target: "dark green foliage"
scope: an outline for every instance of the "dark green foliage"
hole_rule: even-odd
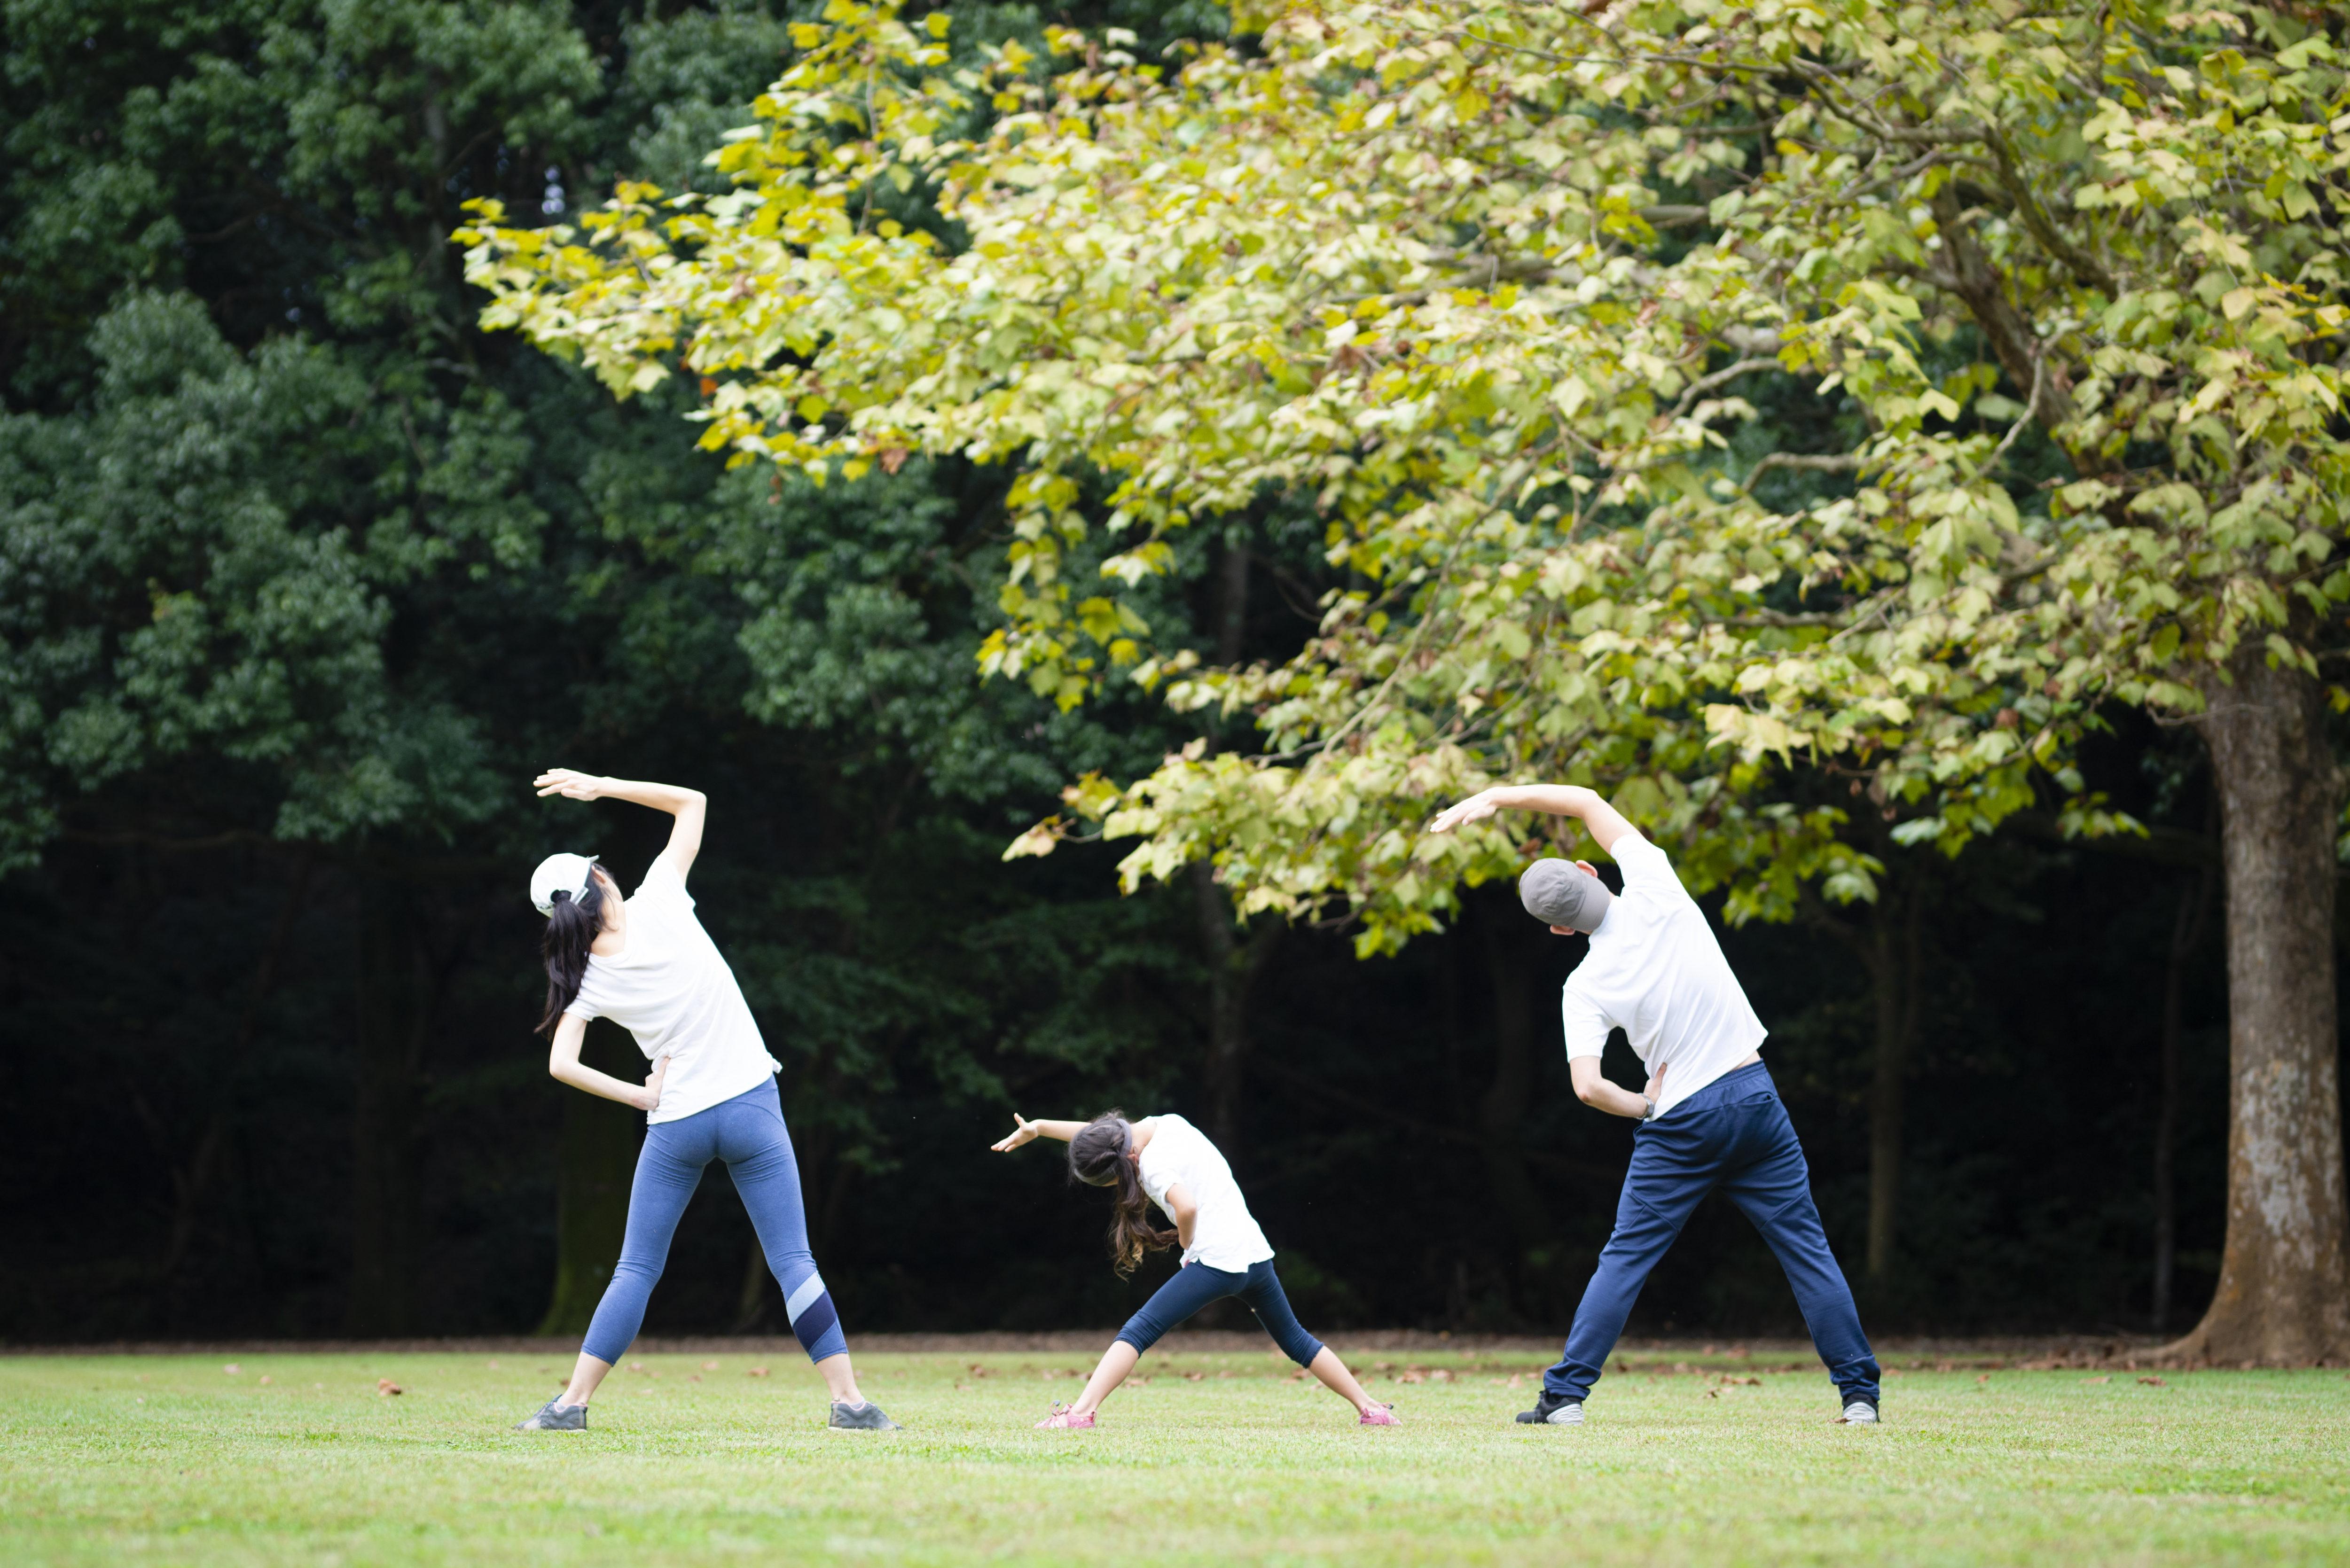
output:
[[[550,763],[700,784],[713,805],[695,890],[778,1055],[820,1255],[851,1327],[1102,1324],[1139,1298],[1099,1261],[1095,1195],[1066,1193],[1052,1154],[986,1155],[1006,1111],[1200,1110],[1207,1011],[1199,911],[1188,888],[1118,898],[1107,847],[1003,866],[999,851],[1086,768],[1128,778],[1198,732],[1130,690],[1074,717],[973,670],[1002,521],[1000,472],[938,464],[820,492],[695,453],[673,391],[622,405],[519,343],[479,335],[445,237],[469,195],[567,213],[620,175],[707,185],[700,156],[774,71],[789,8],[244,1],[224,5],[15,0],[0,34],[0,1061],[35,1103],[0,1158],[21,1221],[0,1271],[0,1337],[509,1330],[577,1320],[596,1264],[578,1257],[556,1293],[559,1191],[573,1248],[605,1246],[631,1119],[575,1116],[544,1074],[527,868],[552,847],[598,848],[631,880],[660,841],[650,813],[536,802],[526,780]],[[1357,964],[1340,932],[1294,933],[1256,981],[1240,1165],[1307,1322],[1562,1325],[1609,1220],[1627,1133],[1566,1095],[1549,1001],[1573,946],[1540,947],[1505,980],[1532,996],[1534,1088],[1504,1151],[1480,1147],[1499,1039],[1487,940],[1474,925],[1386,962]],[[2001,844],[1939,894],[1932,1017],[1920,1046],[1901,1316],[1918,1323],[2119,1322],[2144,1299],[2145,1075],[2172,870]],[[1865,1003],[1843,955],[1794,928],[1736,937],[1841,1245],[1855,1245]],[[1327,575],[1315,516],[1271,507],[1225,540],[1188,533],[1180,571],[1139,604],[1157,627],[1277,659],[1310,632]],[[650,1327],[718,1329],[773,1314],[738,1207],[705,1200],[690,1211]],[[1648,1295],[1653,1323],[1778,1325],[1788,1309],[1773,1264],[1710,1211]],[[1146,53],[1223,29],[1212,6],[1107,0],[1084,8],[959,5],[967,34],[1027,36],[1053,19],[1132,28]],[[2187,1249],[2216,1244],[2220,1110],[2195,1103],[2181,1158]],[[2199,823],[2199,785],[2136,781],[2121,750],[2110,771],[2173,821]],[[1541,1226],[1493,1201],[1490,1158],[1524,1159]],[[1238,615],[1218,597],[1233,548],[1252,556]],[[1785,390],[1773,430],[1835,417]],[[2191,1018],[2220,1017],[2207,952]],[[598,1038],[596,1060],[624,1071],[628,1044]]]

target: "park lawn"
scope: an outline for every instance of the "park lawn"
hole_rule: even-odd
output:
[[[1092,1433],[1035,1432],[1028,1424],[1081,1386],[1077,1356],[880,1355],[859,1358],[864,1385],[908,1429],[880,1436],[827,1433],[819,1384],[799,1359],[647,1355],[612,1376],[585,1435],[524,1435],[506,1430],[557,1385],[550,1356],[386,1353],[209,1357],[39,1355],[0,1358],[0,1563],[131,1565],[149,1563],[647,1564],[748,1562],[1347,1563],[2343,1563],[2350,1559],[2350,1387],[2340,1371],[2163,1374],[1912,1370],[1888,1379],[1885,1428],[1844,1428],[1820,1372],[1714,1358],[1609,1376],[1581,1429],[1520,1428],[1509,1417],[1532,1402],[1534,1357],[1348,1354],[1406,1425],[1363,1431],[1342,1403],[1269,1355],[1152,1355]]]

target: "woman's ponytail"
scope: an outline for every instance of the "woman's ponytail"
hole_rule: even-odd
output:
[[[602,885],[592,877],[578,897],[566,891],[555,892],[541,950],[548,980],[546,1005],[536,1032],[548,1035],[577,994],[583,981],[593,941],[601,930],[605,895]]]
[[[1115,1201],[1107,1240],[1114,1268],[1121,1277],[1132,1274],[1147,1251],[1172,1248],[1179,1239],[1175,1231],[1159,1229],[1151,1220],[1151,1203],[1131,1154],[1132,1127],[1115,1108],[1093,1119],[1070,1141],[1069,1168],[1072,1181],[1114,1189]]]

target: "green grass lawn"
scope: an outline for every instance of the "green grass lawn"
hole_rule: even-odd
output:
[[[2350,1384],[2340,1372],[2166,1374],[2158,1386],[2132,1373],[1913,1371],[1888,1379],[1884,1428],[1843,1428],[1818,1368],[1772,1370],[1722,1358],[1609,1376],[1581,1429],[1519,1428],[1509,1417],[1531,1403],[1533,1356],[1349,1355],[1406,1425],[1362,1431],[1341,1402],[1268,1355],[1153,1355],[1092,1433],[1037,1433],[1028,1423],[1079,1388],[1080,1356],[879,1355],[859,1359],[866,1389],[908,1427],[897,1435],[827,1434],[819,1385],[803,1361],[654,1355],[613,1375],[585,1436],[509,1432],[558,1382],[555,1357],[437,1354],[248,1355],[231,1372],[220,1358],[37,1356],[0,1359],[0,1563],[621,1563],[1066,1559],[1094,1563],[2350,1563]]]

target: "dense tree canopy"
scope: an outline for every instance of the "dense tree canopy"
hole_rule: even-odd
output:
[[[1247,11],[1258,50],[1208,49],[1172,75],[1072,31],[1053,36],[1071,67],[1038,82],[1015,47],[979,72],[950,72],[945,22],[841,2],[714,161],[737,189],[712,199],[629,184],[580,230],[506,230],[485,201],[468,270],[497,296],[485,319],[583,358],[623,395],[658,384],[673,360],[702,377],[707,445],[822,476],[928,452],[1018,461],[1001,632],[984,660],[1073,706],[1116,670],[1187,706],[1252,710],[1268,742],[1253,759],[1191,750],[1123,789],[1093,778],[1071,791],[1079,812],[1147,841],[1125,862],[1129,882],[1210,854],[1247,909],[1352,909],[1374,950],[1420,929],[1515,857],[1507,826],[1461,847],[1415,832],[1431,800],[1498,776],[1583,775],[1632,799],[1744,913],[1788,913],[1810,877],[1843,897],[1872,896],[1876,861],[1836,841],[1837,808],[1756,802],[1766,759],[1804,753],[1951,850],[2033,800],[2038,763],[2074,826],[2107,827],[2068,751],[2106,701],[2202,718],[2226,792],[2239,1036],[2239,1252],[2204,1347],[2267,1358],[2350,1355],[2330,943],[2323,918],[2341,798],[2322,728],[2319,660],[2350,579],[2336,559],[2345,451],[2335,342],[2347,312],[2334,204],[2350,156],[2337,39],[2292,6],[1939,5],[1801,5],[1271,4]],[[1331,590],[1318,634],[1284,665],[1192,673],[1115,591],[1149,577],[1174,531],[1271,493],[1311,493],[1354,585]],[[1783,370],[1857,404],[1837,449],[1733,460],[1722,428],[1755,416],[1743,379]],[[1073,603],[1065,553],[1099,530],[1118,542],[1099,596]],[[1774,505],[1755,483],[1774,467],[1851,475],[1852,484]],[[920,182],[959,237],[900,221],[885,196]],[[1094,468],[1118,483],[1091,509],[1078,479]]]
[[[1453,35],[1524,17],[1445,13],[1378,71],[1206,6],[1114,0],[1066,15],[981,5],[885,16],[832,6],[58,5],[30,0],[0,12],[0,1054],[50,1106],[0,1158],[29,1221],[0,1272],[0,1336],[575,1327],[615,1246],[632,1119],[546,1084],[521,878],[549,847],[599,847],[633,875],[654,825],[533,802],[520,783],[549,762],[701,784],[714,809],[698,892],[780,1058],[826,1271],[853,1326],[1046,1326],[1113,1321],[1128,1298],[1095,1259],[1096,1212],[981,1150],[1003,1112],[1170,1105],[1219,1128],[1315,1322],[1555,1327],[1607,1227],[1623,1131],[1572,1104],[1547,1018],[1574,948],[1532,930],[1497,887],[1521,846],[1490,836],[1439,859],[1412,834],[1428,794],[1518,769],[1570,772],[1617,789],[1737,914],[1798,915],[1731,934],[1846,1256],[1875,1237],[1870,1185],[1903,1197],[1904,1228],[1866,1287],[1887,1326],[2142,1323],[2163,1267],[2195,1305],[2218,1278],[2224,1144],[2217,976],[2180,913],[2211,853],[2200,754],[2131,718],[2072,757],[2092,795],[2158,829],[2130,861],[2055,844],[2061,784],[2013,839],[1953,862],[1894,835],[1967,797],[1898,792],[1942,744],[2004,746],[1999,691],[1933,687],[1890,787],[1709,744],[1708,704],[1803,728],[1813,687],[1737,684],[1741,670],[1811,659],[1908,547],[1856,497],[1898,484],[1844,462],[1880,431],[1851,382],[1825,390],[1769,299],[1751,320],[1659,283],[1730,274],[1712,203],[1768,150],[1725,119],[1736,159],[1682,165],[1627,102],[1572,149],[1572,93],[1481,86],[1542,39],[1482,53]],[[449,235],[472,197],[502,202],[514,266],[618,182],[643,274],[595,260],[608,366],[668,373],[625,403],[479,317]],[[1998,461],[2024,529],[2064,462],[1967,327],[1906,329],[1960,412],[1903,429]],[[1651,1325],[1785,1326],[1775,1266],[1714,1215],[1648,1296]],[[723,1329],[768,1311],[738,1211],[697,1204],[652,1326]],[[998,857],[1084,779],[1077,805],[1150,833],[1125,898],[1107,846]],[[645,291],[659,270],[761,308],[730,361],[684,366],[691,323]],[[1873,1164],[1871,1076],[1916,1085],[1906,1166]],[[1809,581],[1790,545],[1836,521],[1860,578]],[[2011,751],[1978,797],[1987,816],[2022,800]],[[696,276],[703,259],[773,243],[758,270]],[[1582,276],[1532,265],[1565,234]],[[754,435],[790,462],[724,464]],[[1884,1067],[1887,997],[1908,1055]]]

